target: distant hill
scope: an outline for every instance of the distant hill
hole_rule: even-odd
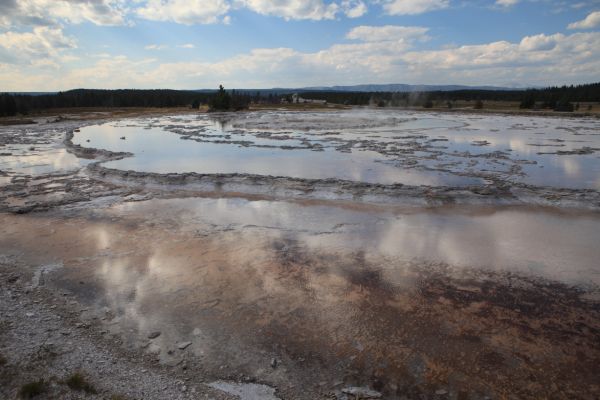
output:
[[[341,92],[370,93],[385,92],[389,93],[400,92],[404,93],[419,92],[443,92],[467,90],[506,91],[521,91],[525,88],[515,88],[492,86],[477,86],[455,85],[421,85],[399,84],[362,84],[360,85],[338,86],[321,86],[294,88],[289,88],[278,87],[266,89],[234,89],[240,93],[250,94],[261,93],[262,95],[275,94],[314,92]],[[198,89],[194,92],[203,93],[212,93],[217,90],[211,89]]]
[[[514,88],[491,86],[476,86],[454,85],[421,85],[399,84],[361,84],[363,85],[320,87],[309,87],[300,89],[303,91],[325,91],[348,92],[423,92],[446,91],[473,90],[511,91],[518,90],[524,90],[520,88]]]

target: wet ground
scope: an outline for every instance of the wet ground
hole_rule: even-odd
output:
[[[253,391],[260,398],[302,399],[366,397],[370,394],[392,399],[596,398],[600,396],[600,258],[599,241],[600,123],[597,119],[570,119],[353,110],[322,113],[263,112],[228,115],[163,116],[83,123],[74,121],[2,129],[2,176],[0,252],[3,266],[17,265],[30,271],[35,288],[69,296],[82,306],[78,318],[138,357],[144,368],[170,368],[233,396]]]
[[[463,186],[483,183],[487,180],[569,188],[600,189],[600,123],[597,119],[580,120],[522,117],[449,115],[363,110],[297,114],[290,112],[252,113],[236,116],[196,116],[133,120],[86,127],[75,135],[73,142],[84,147],[131,152],[134,156],[107,163],[106,168],[158,173],[229,173],[265,175],[310,179],[336,179],[371,183],[440,186]]]

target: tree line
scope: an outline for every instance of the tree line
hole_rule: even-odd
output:
[[[467,90],[445,91],[415,92],[340,92],[326,91],[304,92],[303,96],[307,98],[325,100],[330,103],[353,105],[368,105],[402,107],[421,106],[427,108],[433,107],[434,103],[442,103],[451,107],[452,103],[458,101],[473,101],[477,109],[485,101],[502,101],[519,102],[521,108],[546,108],[561,111],[572,111],[571,107],[575,108],[577,102],[600,102],[600,83],[583,85],[573,86],[551,87],[540,89],[514,90]]]
[[[218,91],[150,90],[139,90],[135,89],[117,90],[80,89],[57,93],[36,95],[0,93],[0,116],[26,115],[36,111],[59,108],[94,107],[182,107],[187,106],[196,108],[205,103],[213,110],[237,110],[247,108],[250,103],[279,103],[282,98],[291,94],[289,90],[284,92],[264,91],[227,91],[221,86]],[[478,106],[484,101],[506,101],[519,102],[522,108],[547,108],[562,111],[573,111],[579,102],[600,102],[600,83],[522,90],[471,90],[416,92],[346,92],[326,91],[302,92],[303,97],[312,99],[325,100],[329,103],[350,105],[405,106],[415,106],[432,107],[434,103],[446,104],[450,107],[454,101],[475,101]]]

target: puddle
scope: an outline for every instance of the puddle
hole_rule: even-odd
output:
[[[324,179],[331,178],[362,182],[389,184],[398,183],[413,185],[440,186],[444,185],[459,186],[481,183],[480,179],[459,176],[437,171],[425,171],[385,164],[381,162],[386,160],[380,153],[366,150],[354,151],[350,154],[339,152],[331,148],[318,151],[301,148],[286,149],[280,147],[270,148],[223,143],[199,142],[188,140],[182,140],[180,136],[156,127],[150,129],[130,127],[119,127],[109,124],[83,128],[75,137],[74,143],[89,147],[93,146],[111,151],[133,152],[135,156],[103,164],[109,168],[156,173],[174,173],[195,172],[203,174],[247,174],[271,176],[280,176],[309,179]],[[287,141],[277,140],[276,146],[286,146]]]
[[[82,128],[73,139],[74,144],[118,152],[131,152],[136,156],[106,163],[106,167],[141,172],[168,173],[194,172],[210,174],[235,173],[314,179],[330,178],[372,183],[443,186],[459,186],[483,184],[483,178],[565,188],[600,188],[600,136],[595,134],[600,128],[600,122],[591,119],[543,118],[515,116],[490,116],[482,117],[457,114],[434,114],[400,111],[355,110],[339,112],[311,113],[266,112],[229,115],[199,115],[129,120]]]
[[[86,165],[88,161],[76,157],[75,155],[68,153],[66,149],[55,148],[44,146],[38,146],[33,150],[29,150],[27,146],[22,146],[14,145],[10,148],[11,156],[0,156],[0,170],[8,172],[17,175],[38,175],[56,172],[61,172],[72,171]]]
[[[462,377],[459,384],[469,388],[481,379],[489,387],[517,382],[519,388],[532,372],[540,380],[555,376],[544,371],[566,362],[561,356],[563,340],[547,342],[557,330],[550,321],[596,326],[595,311],[576,297],[581,293],[597,291],[600,281],[597,242],[600,232],[600,214],[547,211],[542,209],[461,207],[430,209],[381,209],[309,205],[297,202],[191,198],[133,202],[56,217],[38,213],[20,216],[1,214],[0,254],[22,257],[32,265],[45,265],[60,259],[64,267],[44,276],[45,285],[74,295],[88,310],[83,317],[103,321],[107,334],[119,336],[126,349],[140,349],[167,366],[178,366],[192,355],[202,360],[202,368],[228,393],[266,398],[274,395],[270,387],[227,383],[235,376],[249,376],[289,393],[282,398],[295,398],[302,385],[322,385],[323,390],[344,386],[370,386],[390,395],[404,382],[427,381],[438,367]],[[588,349],[595,337],[585,329],[577,334],[577,346]],[[581,368],[564,382],[577,386],[576,377],[593,381]],[[518,357],[526,351],[531,360],[525,363]],[[575,283],[579,289],[569,289],[561,283]]]
[[[332,206],[306,205],[281,201],[252,201],[241,199],[172,199],[120,204],[111,209],[119,218],[135,213],[157,221],[163,218],[178,222],[178,230],[192,229],[198,235],[215,230],[241,232],[245,235],[283,234],[301,242],[308,252],[327,251],[331,249],[347,253],[362,252],[367,256],[372,255],[388,257],[399,262],[416,261],[430,263],[446,262],[454,266],[518,272],[578,284],[590,282],[600,286],[600,270],[597,265],[598,252],[594,243],[600,235],[600,213],[559,213],[527,208],[499,209],[480,207],[469,208],[453,207],[424,210],[407,210],[395,212],[354,210]],[[402,284],[393,279],[394,273],[390,265],[389,276],[391,285]]]

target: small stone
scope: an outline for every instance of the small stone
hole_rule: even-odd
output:
[[[192,333],[195,336],[199,336],[201,334],[201,330],[199,328],[195,328]]]
[[[436,391],[435,394],[438,395],[446,395],[448,392],[447,391],[443,389],[440,389]]]
[[[148,336],[147,335],[148,339],[154,339],[161,335],[161,332],[159,331],[154,331],[156,332],[151,332]]]
[[[277,368],[278,362],[276,358],[272,358],[271,362],[270,364],[273,369]]]
[[[188,341],[189,342],[182,342],[177,344],[178,349],[183,350],[190,346],[193,343]]]

